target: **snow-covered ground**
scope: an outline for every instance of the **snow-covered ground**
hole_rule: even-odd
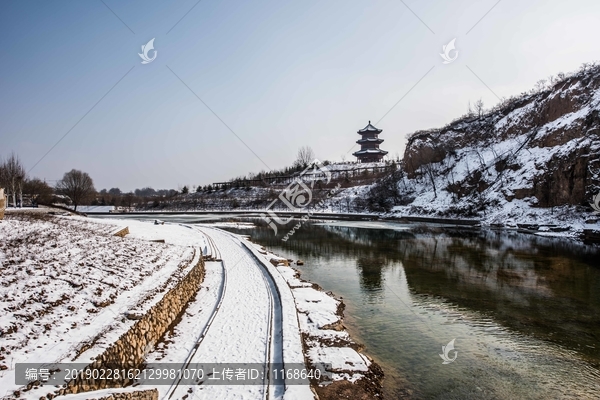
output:
[[[0,224],[0,261],[2,273],[0,277],[0,346],[1,364],[8,369],[0,371],[0,396],[7,395],[20,387],[14,383],[14,367],[16,363],[35,362],[74,362],[87,363],[128,330],[135,321],[125,318],[127,314],[143,314],[185,275],[194,258],[198,258],[205,239],[200,233],[188,233],[189,229],[177,226],[160,226],[134,221],[91,221],[85,218],[48,216],[43,214],[18,214],[10,213]],[[125,238],[116,237],[111,234],[125,224],[132,233]],[[45,391],[38,393],[29,392],[28,398],[39,398]],[[151,242],[162,238],[166,243]]]
[[[326,385],[334,381],[346,380],[351,382],[355,382],[364,377],[372,363],[368,357],[354,349],[358,346],[344,329],[340,309],[341,301],[333,297],[333,294],[324,292],[315,287],[312,283],[300,279],[298,271],[289,265],[289,260],[284,259],[260,246],[252,243],[265,259],[277,264],[276,268],[292,291],[298,315],[298,319],[301,332],[305,335],[306,357],[313,366],[326,366],[325,376],[320,385]]]
[[[205,262],[205,278],[200,290],[171,334],[167,336],[147,358],[147,363],[166,363],[179,366],[190,364],[215,365],[226,368],[240,364],[248,364],[254,367],[263,367],[270,363],[283,363],[290,366],[303,365],[302,348],[295,308],[281,302],[281,288],[277,287],[277,270],[268,271],[267,266],[257,261],[243,243],[245,238],[216,229],[211,225],[178,225],[187,233],[201,234],[205,238],[207,251],[218,261]],[[189,398],[237,398],[252,399],[256,398],[313,399],[308,380],[302,384],[287,385],[285,381],[264,381],[264,385],[215,385],[206,378],[193,385],[186,384],[157,387],[160,397]],[[162,229],[163,225],[150,225],[149,230]],[[296,336],[290,334],[290,325]],[[142,384],[139,388],[151,388]]]
[[[90,363],[135,323],[126,316],[141,316],[185,275],[200,256],[200,250],[220,261],[206,261],[204,283],[175,328],[147,357],[147,362],[180,365],[187,363],[252,363],[257,366],[269,363],[304,364],[298,321],[290,290],[274,266],[260,260],[242,237],[207,226],[202,228],[175,224],[160,224],[130,220],[92,220],[80,217],[14,214],[0,223],[0,262],[3,273],[0,279],[1,334],[0,343],[3,358],[0,363],[8,368],[0,372],[0,396],[9,396],[16,390],[21,390],[20,397],[36,399],[55,389],[43,386],[26,391],[14,382],[14,364],[27,362],[44,363],[69,362]],[[216,385],[158,386],[160,397],[174,395],[178,398],[266,398],[309,399],[314,398],[307,379],[301,385],[287,385],[285,380],[270,379],[262,385]],[[113,233],[126,226],[131,233],[124,238],[114,237]],[[111,389],[88,394],[94,398],[115,391]],[[64,397],[82,398],[81,394]]]
[[[101,212],[105,213],[108,212],[112,212],[116,210],[116,206],[78,206],[77,208],[77,212],[82,213],[88,213]],[[74,206],[67,206],[67,208],[74,209]]]
[[[270,362],[272,317],[270,288],[265,285],[263,274],[249,255],[234,238],[221,231],[211,230],[210,235],[213,239],[220,253],[224,268],[211,266],[211,275],[215,275],[223,279],[226,273],[225,287],[221,289],[218,285],[212,284],[212,292],[223,290],[223,299],[218,310],[198,349],[188,361],[192,363],[252,363],[258,365]],[[175,387],[173,395],[179,398],[187,393],[190,398],[263,398],[266,387],[258,386],[231,386],[211,385],[206,382],[202,385]],[[164,347],[161,356],[161,362],[176,362],[187,359],[189,345],[193,346],[200,335],[189,337],[181,336],[182,340],[176,339],[173,346]],[[202,319],[208,322],[215,306],[207,304],[204,309],[208,311],[204,316],[195,316],[196,321]],[[283,394],[283,388],[279,388],[279,395]]]

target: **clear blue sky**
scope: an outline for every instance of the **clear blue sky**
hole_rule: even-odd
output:
[[[465,113],[469,102],[482,98],[487,107],[498,102],[497,96],[508,97],[530,89],[539,78],[576,69],[581,63],[600,59],[600,3],[596,0],[518,0],[334,1],[210,0],[142,1],[90,0],[32,1],[3,0],[0,21],[0,157],[16,151],[29,171],[64,134],[74,128],[29,174],[52,181],[74,167],[90,173],[98,189],[114,187],[129,190],[140,187],[169,188],[210,183],[269,168],[278,168],[291,164],[300,146],[311,146],[320,160],[354,159],[348,152],[368,120],[379,123],[384,141],[382,146],[392,157],[403,154],[406,135],[420,129],[438,127]],[[455,37],[458,57],[452,64],[442,65],[442,46]],[[158,58],[144,66],[137,54],[152,37]],[[189,86],[248,146],[244,145],[185,85]]]

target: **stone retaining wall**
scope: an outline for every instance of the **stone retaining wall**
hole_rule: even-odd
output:
[[[199,289],[204,277],[204,263],[201,256],[198,256],[198,262],[182,280],[173,288],[122,336],[91,364],[85,368],[90,370],[99,369],[133,369],[143,367],[144,361],[147,354],[167,331],[173,327],[179,320],[189,302]],[[58,395],[71,394],[116,387],[123,387],[132,383],[132,380],[126,377],[120,379],[110,380],[76,379],[68,382],[66,388],[59,389]],[[118,397],[124,399],[129,397]],[[127,392],[122,395],[129,395]]]

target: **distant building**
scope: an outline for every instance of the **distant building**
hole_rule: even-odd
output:
[[[362,145],[359,151],[353,153],[353,155],[357,157],[359,162],[363,163],[374,162],[380,162],[388,152],[380,149],[379,146],[384,140],[378,137],[382,130],[374,127],[369,120],[368,126],[356,132],[363,136],[356,143]]]

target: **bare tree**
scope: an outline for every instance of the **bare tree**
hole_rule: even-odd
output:
[[[475,152],[478,157],[480,164],[482,170],[485,170],[487,166],[485,160],[483,156],[477,147],[476,149],[475,147]]]
[[[26,175],[26,171],[17,155],[12,152],[8,159],[0,165],[0,186],[6,187],[8,190],[8,198],[12,195],[13,201],[13,206],[17,207],[17,193],[19,193],[20,202],[22,203],[22,191],[23,185]]]
[[[134,203],[136,203],[136,198],[133,192],[127,192],[129,193],[124,193],[121,199],[121,206],[129,208],[128,209],[128,211],[131,211],[131,209]]]
[[[477,114],[479,119],[482,117],[484,109],[484,103],[481,98],[475,102],[475,110]]]
[[[437,167],[433,162],[429,162],[429,163],[424,164],[421,166],[422,170],[429,179],[432,185],[432,186],[434,193],[434,199],[438,198],[437,197],[437,188],[435,180],[437,172]]]
[[[0,187],[5,189],[5,193],[8,186],[7,183],[8,182],[5,164],[4,163],[0,157]],[[6,193],[7,195],[9,194],[7,193]]]
[[[75,212],[77,210],[77,206],[89,198],[95,191],[92,178],[87,173],[74,169],[69,172],[65,173],[62,180],[58,181],[56,187],[57,192],[67,197],[73,202]]]
[[[39,204],[47,204],[51,202],[53,193],[53,189],[46,182],[41,180],[37,178],[27,179],[23,186],[23,190],[25,194],[30,196],[32,203]]]
[[[311,147],[307,146],[304,146],[298,149],[297,158],[295,162],[296,165],[304,168],[306,167],[314,161],[315,156],[313,151]]]
[[[0,219],[2,219],[4,215],[4,209],[7,208],[8,204],[8,197],[6,191],[6,174],[4,166],[0,158]]]
[[[548,82],[544,79],[542,79],[537,81],[533,89],[532,88],[532,93],[539,93],[545,90],[546,88],[546,82]]]

